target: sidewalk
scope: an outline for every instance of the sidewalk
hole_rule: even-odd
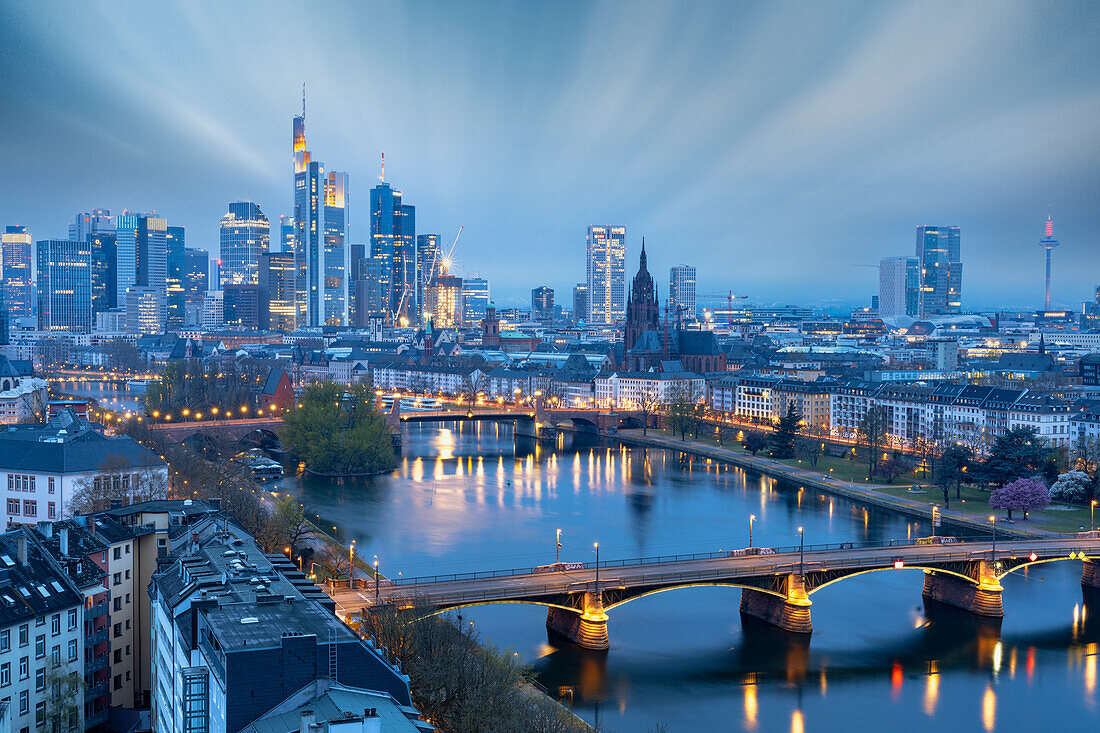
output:
[[[889,495],[885,490],[899,490],[897,485],[871,484],[857,484],[823,475],[815,471],[784,464],[763,456],[754,456],[741,450],[710,445],[690,439],[682,441],[670,437],[650,434],[644,437],[640,430],[620,430],[615,437],[624,444],[657,447],[727,462],[741,467],[810,486],[829,493],[929,520],[931,519],[931,503],[939,494],[929,492],[924,499],[911,499]],[[972,515],[955,510],[941,509],[941,517],[946,521],[985,533],[990,531],[989,523]],[[1014,524],[1010,529],[998,523],[998,534],[1038,537],[1056,534],[1050,531]]]

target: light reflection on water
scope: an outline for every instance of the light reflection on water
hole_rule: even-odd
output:
[[[1042,564],[1003,579],[1006,617],[1000,626],[949,609],[924,607],[919,570],[875,572],[830,585],[812,596],[814,633],[809,641],[740,621],[737,589],[695,588],[656,594],[613,609],[609,625],[611,650],[605,656],[547,644],[544,608],[511,604],[462,610],[463,617],[498,647],[513,648],[538,671],[542,685],[572,701],[579,714],[611,731],[645,731],[664,721],[672,730],[843,731],[891,728],[891,732],[937,730],[1029,730],[1056,718],[1065,728],[1096,725],[1097,599],[1081,596],[1079,563]],[[602,559],[735,548],[747,545],[748,515],[755,514],[755,544],[797,545],[797,526],[805,526],[807,543],[918,537],[931,531],[924,523],[728,466],[663,451],[644,452],[604,446],[541,448],[529,455],[514,455],[512,434],[505,425],[484,424],[406,427],[403,457],[395,474],[368,481],[306,481],[292,488],[368,555],[378,554],[383,566],[407,576],[535,565],[553,560],[556,528],[563,529],[562,560],[588,560],[592,541],[600,541]]]

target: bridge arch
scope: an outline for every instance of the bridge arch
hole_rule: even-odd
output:
[[[753,590],[780,598],[785,598],[785,593],[778,591],[746,583],[715,581],[698,581],[650,589],[634,594],[604,605],[604,609],[608,611],[625,604],[645,597],[676,590],[697,587],[723,587]],[[606,589],[602,591],[605,595],[610,592]]]
[[[554,427],[570,429],[570,427],[580,433],[598,434],[599,430],[597,424],[591,420],[583,417],[572,416],[558,419]]]
[[[481,600],[451,605],[444,605],[437,607],[433,607],[418,615],[414,620],[420,620],[462,609],[492,605],[526,605],[560,609],[578,614],[582,613],[582,609],[576,607],[539,599],[505,599],[501,600]]]
[[[1098,558],[1090,557],[1083,558],[1079,556],[1073,557],[1067,556],[1063,556],[1044,558],[1039,558],[1032,560],[1027,556],[1020,558],[1002,558],[996,561],[1004,570],[995,574],[998,580],[1021,569],[1035,565],[1055,562],[1074,561],[1097,562]]]

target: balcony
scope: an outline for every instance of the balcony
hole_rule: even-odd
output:
[[[106,669],[109,665],[109,654],[103,654],[85,663],[84,668],[84,675],[87,676],[91,675],[101,670]]]
[[[104,627],[96,631],[86,635],[84,641],[85,648],[89,648],[99,644],[105,641],[109,638],[109,627]]]
[[[109,681],[107,680],[88,686],[85,691],[85,699],[90,701],[98,699],[109,694]]]
[[[110,613],[108,601],[104,601],[85,608],[84,618],[88,620],[107,615]]]

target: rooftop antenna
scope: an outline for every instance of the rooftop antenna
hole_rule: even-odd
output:
[[[306,85],[303,81],[302,88],[302,116],[304,120],[306,113]]]
[[[381,154],[381,171],[379,177],[380,181],[384,182],[384,150]]]

